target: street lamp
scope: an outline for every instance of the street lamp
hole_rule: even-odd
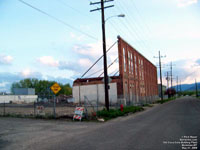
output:
[[[125,14],[118,14],[120,15],[116,15],[108,17],[105,21],[105,22],[109,19],[115,17],[125,17]]]

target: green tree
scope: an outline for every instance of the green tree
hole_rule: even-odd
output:
[[[38,95],[49,95],[51,92],[50,88],[55,82],[56,81],[40,80],[39,80],[35,78],[29,78],[21,80],[18,82],[14,82],[11,86],[11,91],[13,94],[13,89],[16,88],[35,88],[35,93]],[[70,85],[71,84],[63,84],[59,83],[60,87],[61,85],[61,91],[56,95],[62,94],[67,95],[71,95],[72,93],[72,89]]]

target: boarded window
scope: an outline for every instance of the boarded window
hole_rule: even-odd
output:
[[[123,48],[123,53],[124,65],[124,72],[126,72],[126,61],[125,52],[125,48]]]

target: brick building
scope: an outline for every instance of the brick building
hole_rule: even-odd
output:
[[[157,98],[158,94],[157,75],[157,68],[147,59],[124,40],[118,35],[118,47],[119,69],[119,75],[110,77],[112,79],[110,83],[109,96],[111,102],[118,102],[118,100],[123,100],[127,104],[144,103],[148,101],[153,101]],[[75,98],[75,102],[79,102],[83,101],[85,96],[90,100],[97,100],[100,102],[104,103],[105,100],[104,95],[104,90],[103,77],[99,77],[97,78],[90,78],[78,79],[74,81],[73,86],[73,97]]]

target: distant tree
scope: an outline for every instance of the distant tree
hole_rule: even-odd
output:
[[[18,82],[14,82],[11,86],[11,92],[13,93],[14,88],[35,88],[35,93],[38,95],[50,95],[48,94],[52,93],[50,88],[55,82],[56,81],[40,80],[39,80],[35,78],[29,78],[21,80]],[[71,84],[64,84],[58,83],[61,87],[61,91],[56,95],[62,94],[67,95],[71,95],[72,93],[72,89],[70,85]]]
[[[61,89],[60,93],[64,94],[65,95],[72,95],[72,89],[70,85],[71,84],[63,84],[65,85],[61,84],[60,83]]]

